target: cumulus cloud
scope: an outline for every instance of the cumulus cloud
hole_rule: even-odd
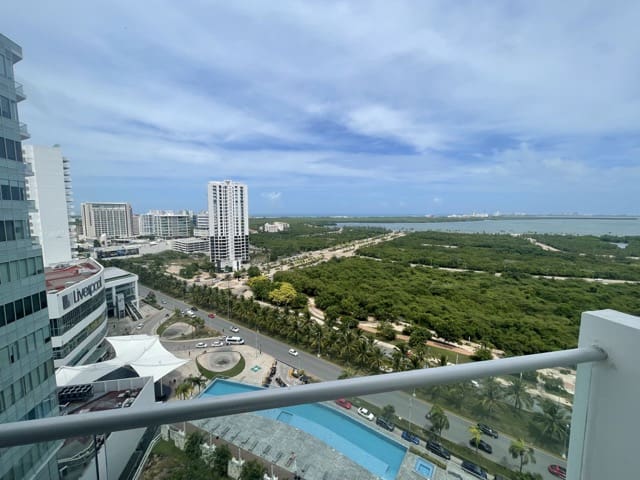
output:
[[[190,188],[211,178],[238,178],[263,190],[251,204],[269,206],[268,192],[281,194],[302,209],[342,187],[343,203],[367,209],[367,191],[395,197],[402,191],[413,192],[406,205],[431,201],[422,191],[438,192],[451,208],[475,208],[478,192],[494,192],[505,200],[494,209],[508,210],[513,190],[547,192],[550,199],[561,190],[576,198],[599,185],[612,185],[633,204],[640,205],[640,174],[635,164],[640,153],[640,98],[636,81],[640,74],[640,3],[601,4],[528,2],[515,8],[505,3],[433,1],[417,7],[413,1],[327,2],[322,3],[274,2],[180,3],[159,1],[151,12],[146,4],[117,0],[101,6],[73,0],[61,6],[28,0],[4,5],[7,18],[13,18],[3,32],[24,47],[24,60],[16,65],[18,80],[25,84],[28,100],[19,104],[21,120],[29,124],[33,144],[60,144],[72,163],[77,201],[107,198],[114,185],[136,179],[135,188],[120,192],[153,207],[153,185],[182,185]],[[536,209],[532,194],[520,193],[521,210]],[[607,208],[614,210],[621,204],[612,200]]]

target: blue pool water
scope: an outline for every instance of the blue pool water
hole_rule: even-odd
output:
[[[385,480],[391,480],[395,479],[406,452],[406,448],[387,437],[369,428],[365,425],[329,407],[319,404],[308,404],[261,411],[255,414],[291,425],[312,435],[343,454],[375,475]],[[263,388],[224,380],[216,379],[201,395],[206,396],[217,396],[259,390]]]
[[[428,479],[431,479],[435,469],[434,465],[427,461],[421,458],[417,458],[415,465],[414,470],[422,476]]]

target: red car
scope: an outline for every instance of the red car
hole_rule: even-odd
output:
[[[210,313],[209,312],[208,317],[213,319],[216,316],[215,313]]]
[[[551,474],[558,477],[562,479],[566,479],[566,468],[563,467],[558,465],[552,464],[553,465],[549,465],[548,470]]]
[[[343,398],[341,398],[336,400],[335,399],[335,403],[346,409],[351,409],[352,405],[352,403],[347,400]]]

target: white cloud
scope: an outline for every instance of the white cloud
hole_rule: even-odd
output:
[[[272,202],[280,200],[281,196],[282,196],[281,192],[266,192],[268,193],[263,193],[262,196]]]

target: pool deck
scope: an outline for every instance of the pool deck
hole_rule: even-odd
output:
[[[212,442],[217,438],[235,446],[230,450],[237,456],[238,448],[260,457],[270,463],[292,473],[298,472],[306,480],[376,480],[378,477],[311,435],[283,423],[253,414],[239,414],[225,417],[194,421],[190,423],[212,434]],[[417,476],[415,480],[425,480]]]

